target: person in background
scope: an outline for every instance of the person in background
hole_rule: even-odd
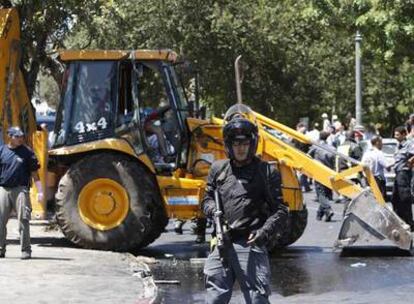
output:
[[[406,129],[403,125],[394,129],[394,138],[399,141],[398,149],[394,157],[395,162],[394,169],[396,175],[394,183],[392,198],[392,202],[393,208],[397,215],[409,225],[410,225],[411,231],[414,231],[414,223],[412,211],[413,197],[411,194],[411,189],[412,169],[414,162],[414,142],[406,139],[407,135]]]
[[[354,130],[354,129],[356,126],[356,120],[351,113],[352,112],[348,112],[346,116],[346,123],[345,123],[347,127],[347,130]]]
[[[205,217],[201,217],[199,218],[194,218],[191,220],[192,226],[191,224],[191,229],[193,234],[196,234],[196,237],[195,242],[199,244],[204,243],[205,241],[205,235],[208,222],[206,218]],[[175,221],[174,226],[174,230],[176,234],[182,235],[183,233],[183,227],[186,222],[186,220],[177,218]]]
[[[379,136],[383,136],[381,135],[383,131],[383,127],[381,123],[377,123],[374,125],[375,131],[375,135]]]
[[[8,129],[7,133],[9,138],[8,143],[0,146],[0,258],[4,258],[6,251],[6,244],[7,224],[12,210],[16,211],[19,224],[20,242],[22,254],[21,259],[31,259],[30,230],[31,206],[29,194],[31,179],[33,179],[38,191],[38,195],[37,200],[43,201],[43,189],[37,171],[40,167],[39,163],[34,153],[29,147],[24,144],[24,133],[19,127],[15,126]]]
[[[323,113],[321,117],[322,117],[323,121],[322,128],[322,130],[328,132],[330,131],[331,123],[328,117],[328,114],[327,113]]]
[[[345,134],[344,127],[341,122],[337,121],[336,122],[334,125],[335,129],[335,134],[334,141],[337,147],[341,145],[345,142],[346,138]]]
[[[389,170],[394,163],[389,163],[388,164],[383,152],[381,151],[383,146],[381,137],[376,135],[371,138],[371,145],[372,145],[371,149],[364,154],[361,161],[364,165],[368,166],[374,176],[378,186],[385,200],[387,199],[386,194],[386,182],[384,169]]]
[[[330,126],[329,129],[328,133],[329,133],[327,140],[326,139],[327,144],[335,148],[338,146],[337,138],[336,134],[336,130],[334,126]]]
[[[319,123],[315,122],[312,130],[306,133],[306,136],[311,140],[314,142],[318,142],[319,140],[319,132],[320,134],[319,127]]]
[[[329,133],[321,130],[320,135],[320,139],[319,143],[323,148],[316,146],[312,146],[309,152],[309,155],[329,168],[334,169],[335,167],[335,157],[333,147],[327,144],[327,140]],[[320,204],[317,213],[316,219],[320,222],[325,215],[325,221],[330,222],[334,214],[331,206],[333,198],[332,190],[322,184],[315,181],[315,187],[318,200]]]

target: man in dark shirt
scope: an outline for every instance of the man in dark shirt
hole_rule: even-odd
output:
[[[321,163],[330,168],[333,169],[335,168],[335,155],[332,146],[327,144],[327,138],[329,137],[329,133],[323,130],[320,134],[320,138],[319,145],[323,147],[323,148],[316,146],[317,145],[312,146],[308,154]],[[318,200],[320,204],[317,213],[316,219],[320,222],[325,215],[325,221],[330,222],[334,214],[331,206],[333,198],[333,194],[331,189],[315,181],[315,188]]]
[[[414,157],[414,142],[406,140],[407,132],[404,126],[399,126],[394,131],[394,136],[399,142],[398,150],[393,158],[395,159],[394,170],[396,175],[394,183],[392,202],[393,208],[397,215],[407,223],[411,227],[411,231],[414,231],[414,224],[412,210],[413,196],[412,198],[410,187],[412,175],[412,168]]]
[[[6,238],[7,230],[6,228],[12,209],[16,211],[19,223],[20,242],[22,252],[21,259],[30,259],[31,255],[30,234],[30,229],[29,222],[31,214],[31,205],[29,196],[30,180],[33,177],[38,191],[38,200],[43,200],[43,194],[42,188],[37,171],[40,166],[35,155],[31,149],[24,144],[24,134],[19,127],[10,127],[7,132],[9,139],[8,144],[0,146],[0,258],[4,258],[6,250]]]
[[[268,303],[268,297],[270,293],[270,267],[266,245],[271,238],[278,234],[282,234],[287,220],[287,208],[282,201],[281,184],[280,174],[272,167],[255,156],[258,139],[258,131],[256,126],[247,119],[239,117],[231,120],[225,126],[223,130],[225,149],[229,159],[217,161],[212,165],[208,178],[205,196],[202,203],[203,211],[207,217],[216,217],[222,215],[227,227],[225,242],[224,256],[225,262],[221,260],[218,248],[214,248],[207,259],[204,269],[207,294],[205,303],[226,303],[230,301],[235,280],[239,282],[246,303]],[[214,196],[214,191],[218,191],[223,211],[217,211]]]

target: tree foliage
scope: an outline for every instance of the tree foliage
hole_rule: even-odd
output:
[[[243,76],[243,101],[258,111],[292,125],[301,117],[307,116],[312,121],[318,120],[323,112],[337,114],[343,120],[348,112],[354,113],[355,86],[354,73],[354,41],[356,30],[360,31],[363,37],[363,115],[365,123],[381,123],[388,128],[402,123],[408,114],[414,111],[413,89],[413,60],[414,24],[412,20],[414,5],[409,1],[365,0],[281,0],[277,1],[267,0],[252,1],[244,0],[170,0],[154,1],[150,0],[72,1],[22,1],[14,1],[19,8],[23,24],[23,42],[26,47],[25,65],[30,83],[41,65],[57,80],[59,74],[48,52],[58,47],[78,48],[130,49],[143,48],[170,48],[175,50],[185,59],[192,61],[200,74],[203,101],[212,107],[218,115],[236,100],[233,63],[236,57],[242,54]]]

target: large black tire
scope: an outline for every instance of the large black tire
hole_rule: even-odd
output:
[[[65,175],[61,178],[56,196],[56,212],[58,223],[65,236],[72,242],[81,247],[103,250],[126,251],[130,249],[143,247],[154,241],[161,233],[168,222],[166,214],[154,175],[144,168],[144,166],[137,162],[117,153],[104,152],[87,156],[71,166]],[[129,198],[129,210],[123,221],[117,226],[108,230],[97,229],[85,223],[80,216],[78,205],[78,197],[83,187],[92,181],[101,178],[110,179],[122,186]]]
[[[298,240],[302,235],[307,225],[308,210],[305,205],[304,205],[302,210],[298,211],[290,211],[288,219],[287,228],[282,235],[276,235],[271,240],[268,245],[268,250],[273,251],[283,248],[292,244]]]

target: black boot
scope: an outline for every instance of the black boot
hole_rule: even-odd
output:
[[[203,243],[205,242],[205,238],[206,226],[207,222],[206,218],[198,218],[196,221],[197,225],[195,231],[197,235],[195,242],[198,243]]]
[[[179,235],[183,234],[183,232],[182,228],[185,222],[186,221],[178,219],[175,221],[175,225],[174,230],[176,234],[181,234]]]
[[[316,215],[316,219],[317,221],[321,221],[324,215],[324,212],[319,210],[318,210]]]
[[[335,213],[331,210],[329,210],[326,214],[325,222],[330,222],[334,214]]]

